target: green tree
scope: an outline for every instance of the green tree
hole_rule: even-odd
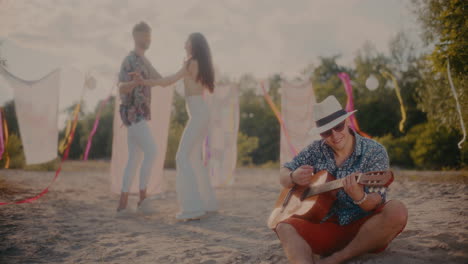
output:
[[[352,70],[346,67],[337,64],[336,60],[340,58],[340,55],[337,55],[329,57],[320,57],[320,61],[319,65],[313,71],[311,78],[314,89],[317,102],[321,102],[327,97],[333,94],[344,107],[346,100],[346,94],[342,82],[338,77],[338,73],[344,72],[348,73],[351,77],[353,75]]]
[[[6,102],[3,108],[4,110],[5,118],[7,123],[9,134],[13,135],[13,134],[18,136],[18,138],[20,138],[20,134],[18,122],[16,113],[15,104],[13,100]]]
[[[431,54],[419,60],[419,67],[423,76],[423,80],[418,87],[420,109],[427,113],[428,119],[438,126],[443,126],[450,130],[456,130],[461,131],[460,122],[455,106],[455,101],[451,92],[447,78],[447,61],[449,59],[452,76],[459,98],[465,123],[468,121],[468,104],[467,93],[468,81],[466,73],[468,72],[468,52],[466,48],[468,44],[468,1],[462,0],[413,0],[413,6],[423,30],[422,38],[429,47],[433,47]]]
[[[237,146],[237,159],[238,165],[245,166],[252,165],[252,158],[250,154],[255,150],[258,148],[258,141],[259,141],[257,137],[249,137],[241,132],[240,131],[238,135]]]
[[[266,102],[262,95],[257,95],[258,84],[252,76],[243,76],[239,82],[240,88],[240,122],[239,131],[249,137],[258,138],[258,148],[257,148],[251,152],[251,156],[253,164],[262,164],[271,161],[277,161],[279,158],[279,152],[280,130],[279,124],[273,112]],[[270,89],[269,81],[266,85],[266,89]]]
[[[427,45],[435,45],[430,58],[437,72],[444,72],[447,64],[447,59],[450,60],[452,71],[457,75],[465,75],[468,70],[468,52],[466,48],[468,44],[468,1],[464,0],[413,0],[414,11],[417,15],[419,21],[422,26],[422,38]]]
[[[112,154],[113,127],[113,123],[115,103],[115,98],[114,96],[109,99],[106,105],[104,105],[100,115],[100,119],[98,127],[93,137],[91,147],[88,158],[91,159],[110,159]],[[101,103],[105,100],[101,100],[96,107],[93,113],[88,114],[82,122],[86,124],[86,129],[80,141],[84,151],[85,150],[89,135],[93,127],[96,117],[97,112],[101,106]]]
[[[457,146],[457,140],[460,135],[455,131],[450,131],[444,127],[439,127],[431,122],[423,125],[419,128],[419,132],[414,144],[414,147],[411,151],[411,156],[418,167],[428,169],[439,169],[458,168],[463,162],[461,159],[461,153]]]
[[[356,117],[362,130],[372,136],[380,137],[389,134],[396,136],[400,134],[398,130],[398,124],[401,120],[401,116],[398,99],[395,93],[394,87],[388,84],[388,80],[384,78],[380,72],[384,70],[388,71],[390,60],[387,56],[377,51],[371,43],[366,43],[358,53],[354,61],[355,68],[351,77],[353,81],[353,93],[355,101],[355,107],[358,111]],[[372,73],[379,81],[378,89],[371,91],[365,85],[367,79]],[[341,88],[344,91],[343,85]]]
[[[399,104],[393,88],[386,85],[386,80],[378,73],[382,69],[387,69],[390,62],[389,58],[378,52],[375,49],[370,43],[366,43],[354,60],[355,69],[338,65],[336,61],[340,56],[322,57],[320,63],[313,72],[312,79],[317,102],[321,101],[330,95],[335,95],[344,108],[346,104],[347,96],[342,82],[338,77],[338,73],[343,72],[348,73],[352,81],[353,89],[353,95],[355,102],[355,107],[358,111],[356,117],[362,130],[367,133],[373,136],[383,136],[389,133],[394,135],[398,135],[398,123],[401,117],[399,110]],[[380,85],[376,91],[370,91],[366,88],[365,83],[370,74],[374,74],[379,80]]]
[[[83,121],[85,116],[83,109],[85,108],[85,105],[82,101],[78,117],[78,121],[76,127],[74,136],[71,144],[68,159],[81,159],[83,156],[84,148],[85,148],[84,144],[85,138],[88,135],[89,129],[88,125]],[[75,103],[68,107],[64,111],[67,116],[66,124],[63,130],[59,132],[59,144],[65,136],[66,126],[69,120],[73,123],[73,113],[78,103]]]
[[[20,169],[24,168],[26,162],[25,161],[25,157],[24,155],[22,143],[20,139],[16,134],[11,134],[13,135],[10,135],[4,152],[1,160],[0,161],[0,168],[4,168],[7,158],[7,154],[10,159],[9,166],[10,169]]]
[[[168,139],[168,143],[166,152],[166,156],[164,164],[165,168],[176,168],[175,158],[183,131],[188,120],[188,114],[186,110],[184,97],[178,93],[174,93],[172,105],[170,123],[169,128]]]

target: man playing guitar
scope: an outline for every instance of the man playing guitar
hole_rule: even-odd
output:
[[[407,210],[402,202],[394,200],[386,202],[386,192],[369,192],[369,188],[356,182],[355,173],[360,173],[389,170],[389,160],[385,148],[374,140],[362,137],[348,127],[348,117],[354,113],[345,111],[334,96],[329,96],[322,102],[314,106],[314,117],[317,125],[312,132],[320,134],[321,140],[315,141],[299,153],[291,162],[285,163],[280,172],[280,182],[283,187],[290,188],[295,185],[305,186],[310,184],[311,175],[319,171],[326,170],[338,179],[343,179],[343,188],[336,191],[336,199],[327,216],[318,224],[299,217],[291,217],[279,223],[275,229],[288,258],[291,263],[340,263],[351,258],[370,252],[376,253],[384,250],[387,246],[405,227],[407,220]],[[324,257],[314,262],[314,254]]]

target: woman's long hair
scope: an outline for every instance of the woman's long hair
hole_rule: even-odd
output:
[[[206,39],[202,34],[197,32],[198,33],[193,33],[189,36],[189,40],[191,44],[192,50],[192,58],[198,62],[198,74],[196,78],[196,81],[200,82],[203,86],[207,87],[212,94],[214,90],[214,71],[210,49],[208,43]]]

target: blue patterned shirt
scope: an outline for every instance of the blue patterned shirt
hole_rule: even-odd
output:
[[[142,120],[151,120],[151,87],[140,85],[127,94],[120,94],[121,102],[119,111],[124,125],[129,126],[134,123],[137,123]],[[131,76],[128,74],[131,72],[138,72],[142,75],[143,79],[155,78],[159,77],[159,75],[151,64],[146,58],[139,55],[134,51],[131,51],[122,63],[118,78],[120,82],[128,82],[132,80]]]
[[[343,178],[355,172],[363,172],[389,170],[389,159],[385,148],[380,144],[374,140],[362,137],[350,129],[356,140],[354,151],[346,161],[344,161],[340,167],[336,166],[333,150],[327,145],[323,139],[315,141],[304,149],[290,162],[284,164],[285,167],[293,171],[303,165],[309,165],[314,167],[314,173],[318,172],[322,170],[326,170],[338,179]],[[332,216],[337,215],[339,225],[346,225],[370,214],[372,212],[366,212],[357,205],[354,204],[352,198],[346,194],[342,187],[337,193],[337,198],[330,211],[323,221],[325,221]],[[382,203],[386,198],[386,194],[379,193],[382,197]],[[366,186],[364,189],[366,193],[370,193]]]

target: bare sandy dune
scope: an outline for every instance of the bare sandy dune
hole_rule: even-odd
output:
[[[211,263],[288,263],[274,233],[266,227],[265,223],[278,192],[277,170],[265,169],[238,169],[236,183],[231,187],[216,189],[222,210],[199,221],[180,223],[173,220],[177,209],[176,197],[174,192],[175,170],[169,170],[165,172],[169,188],[165,195],[152,202],[159,212],[151,216],[144,216],[136,213],[126,218],[116,218],[114,213],[118,197],[109,191],[108,176],[108,164],[104,162],[67,162],[58,181],[47,195],[34,203],[0,207],[0,263]],[[468,188],[465,173],[425,173],[404,171],[398,173],[388,198],[402,200],[409,209],[409,222],[405,230],[390,246],[385,252],[377,255],[368,254],[348,263],[377,263],[384,264],[407,263],[468,263]],[[37,193],[54,177],[52,172],[37,172],[13,170],[0,170],[0,200],[16,199]],[[129,202],[134,209],[137,197],[133,196]]]

